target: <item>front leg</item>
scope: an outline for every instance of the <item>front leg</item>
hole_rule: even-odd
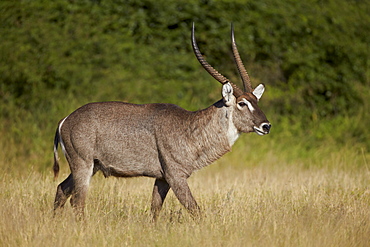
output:
[[[180,202],[191,214],[193,218],[197,218],[201,217],[201,214],[200,209],[198,205],[191,192],[186,179],[185,177],[171,177],[167,179],[166,179],[174,193]]]
[[[155,182],[153,190],[151,206],[151,211],[153,216],[153,220],[156,221],[163,204],[163,203],[170,188],[169,184],[164,180],[162,179],[156,179]]]

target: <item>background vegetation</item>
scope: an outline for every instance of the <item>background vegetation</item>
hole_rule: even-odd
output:
[[[182,245],[242,245],[250,240],[251,245],[309,246],[314,236],[322,246],[365,246],[370,236],[369,196],[370,124],[370,49],[370,3],[359,0],[260,1],[228,0],[219,1],[173,0],[105,0],[64,1],[27,0],[10,1],[0,1],[0,189],[2,220],[0,227],[0,237],[5,245],[36,245],[47,240],[50,246],[76,242],[88,245],[93,238],[97,244],[104,245],[121,243],[147,245],[150,241],[162,246],[172,245],[184,237]],[[51,182],[52,150],[53,138],[58,121],[80,106],[88,102],[117,100],[138,103],[163,102],[173,103],[189,110],[205,108],[220,98],[220,86],[201,67],[194,57],[190,43],[191,22],[196,23],[196,34],[201,49],[211,64],[237,84],[238,77],[230,50],[230,22],[234,24],[239,49],[254,86],[264,82],[267,89],[260,104],[273,126],[271,134],[263,137],[251,134],[240,138],[233,151],[214,165],[197,174],[192,180],[195,194],[210,216],[203,224],[195,226],[172,197],[166,205],[161,227],[143,226],[147,223],[151,180],[132,180],[134,185],[124,180],[103,180],[98,175],[89,200],[90,225],[83,227],[69,218],[54,221],[49,217],[56,183]],[[140,229],[150,237],[139,242]],[[145,188],[143,193],[136,191],[138,182]],[[66,230],[71,237],[68,241],[62,238]],[[113,237],[112,230],[121,233],[120,237]],[[68,173],[67,163],[64,163],[64,174]],[[205,233],[210,237],[202,241]],[[216,189],[203,190],[208,186]],[[119,230],[122,224],[128,227]],[[112,234],[109,240],[103,237]]]

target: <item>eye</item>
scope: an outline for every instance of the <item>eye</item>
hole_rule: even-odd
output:
[[[246,100],[245,100],[238,102],[238,107],[241,109],[245,107],[246,106],[248,106],[249,111],[252,113],[253,113],[255,109],[254,108],[250,102]]]
[[[245,102],[240,102],[237,104],[241,107],[243,107],[247,105]]]

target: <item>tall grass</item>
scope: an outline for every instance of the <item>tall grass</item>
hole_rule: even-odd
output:
[[[346,1],[311,4],[290,1],[268,4],[256,1],[248,9],[243,1],[227,1],[215,2],[184,1],[182,11],[178,11],[178,1],[147,1],[143,4],[133,0],[123,7],[118,3],[103,1],[88,1],[81,3],[32,1],[16,4],[4,2],[1,55],[0,108],[0,246],[253,246],[367,246],[370,241],[370,146],[368,129],[370,112],[369,69],[366,50],[369,36],[357,31],[369,29],[364,3],[350,4]],[[62,160],[60,180],[55,182],[51,173],[53,136],[58,121],[83,104],[93,101],[121,100],[136,103],[164,102],[177,104],[189,110],[203,109],[220,98],[220,88],[199,65],[192,55],[188,34],[192,21],[197,22],[197,36],[211,64],[230,75],[233,82],[237,79],[229,52],[229,41],[223,36],[229,32],[229,21],[233,22],[238,30],[238,39],[254,84],[265,83],[268,88],[260,105],[273,125],[271,136],[262,137],[252,134],[240,138],[231,152],[214,164],[194,174],[189,180],[192,190],[204,213],[202,222],[193,221],[171,192],[156,225],[150,222],[150,198],[154,180],[146,178],[123,179],[105,178],[98,174],[92,180],[86,208],[86,220],[76,221],[69,204],[61,215],[53,217],[52,209],[56,186],[69,172],[67,163]]]
[[[345,129],[354,126],[353,118],[345,118],[321,125],[315,121],[303,129],[304,124],[278,118],[276,114],[267,114],[273,124],[273,134],[262,137],[252,134],[240,136],[232,151],[214,164],[194,174],[189,180],[190,186],[204,213],[204,219],[199,222],[193,221],[171,192],[167,198],[158,223],[151,223],[150,203],[153,179],[145,178],[121,179],[110,178],[106,179],[98,173],[92,180],[87,201],[86,218],[83,222],[76,221],[69,203],[61,215],[53,218],[52,207],[57,184],[69,174],[68,164],[62,159],[60,180],[55,182],[51,173],[52,159],[52,139],[57,119],[51,122],[49,115],[62,117],[70,112],[78,100],[66,95],[73,104],[64,107],[63,112],[59,112],[58,104],[50,106],[44,114],[41,108],[31,112],[24,109],[14,109],[11,120],[4,119],[0,123],[2,128],[0,146],[0,246],[196,246],[367,246],[370,240],[370,157],[365,145],[356,142],[354,138],[345,138],[347,143],[338,143],[335,135],[346,135]],[[331,125],[330,133],[326,132]]]
[[[30,169],[23,171],[16,177],[8,173],[2,173],[0,181],[0,246],[203,246],[367,246],[370,241],[370,180],[369,159],[365,153],[358,155],[350,149],[339,150],[330,156],[323,158],[321,166],[307,166],[302,162],[287,162],[283,156],[263,148],[262,152],[253,152],[252,148],[241,141],[232,152],[214,164],[196,173],[189,179],[190,187],[202,208],[204,216],[200,222],[193,221],[171,192],[166,200],[159,221],[155,224],[150,222],[150,197],[154,180],[146,178],[118,179],[112,178],[106,179],[98,173],[92,180],[86,207],[86,219],[81,222],[75,220],[70,205],[66,205],[64,212],[53,218],[52,203],[58,182],[53,181],[51,172],[42,172]],[[60,180],[68,175],[67,163],[63,162]]]
[[[55,183],[51,174],[52,158],[52,141],[57,121],[82,103],[71,95],[65,95],[63,104],[51,101],[43,102],[43,106],[35,109],[20,108],[9,104],[6,111],[13,115],[0,121],[0,246],[184,246],[367,246],[370,241],[370,157],[367,149],[369,141],[356,142],[358,137],[349,135],[345,130],[368,122],[367,104],[357,116],[348,117],[344,116],[322,122],[291,121],[287,118],[281,118],[270,110],[267,114],[274,127],[271,135],[260,137],[254,134],[244,135],[236,143],[232,151],[214,164],[194,174],[189,180],[192,190],[204,213],[203,221],[194,222],[171,192],[167,198],[158,223],[151,223],[150,203],[153,180],[148,178],[118,179],[113,178],[105,179],[98,173],[92,180],[86,208],[86,219],[81,222],[75,220],[70,205],[66,205],[64,212],[57,217],[53,217],[52,209],[56,186],[70,172],[65,160],[61,162],[61,179]],[[359,130],[359,137],[364,133]]]

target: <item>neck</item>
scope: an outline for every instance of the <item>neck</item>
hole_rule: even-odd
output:
[[[192,147],[190,147],[197,157],[196,162],[196,166],[200,168],[213,162],[219,158],[227,152],[231,151],[231,148],[239,136],[239,133],[234,125],[232,121],[232,108],[226,107],[222,100],[220,100],[211,106],[203,110],[195,112],[190,122],[189,128],[187,130],[187,137],[191,139]]]

